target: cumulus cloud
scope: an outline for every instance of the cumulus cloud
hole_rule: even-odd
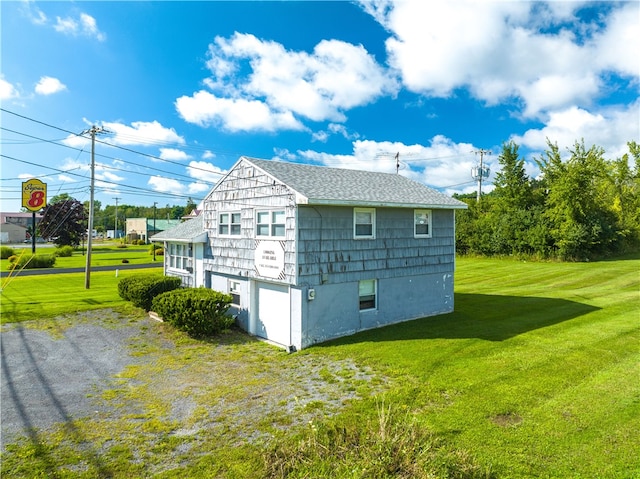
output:
[[[20,97],[18,91],[14,85],[7,81],[0,74],[0,100],[5,101],[13,99]]]
[[[190,158],[184,151],[176,149],[170,148],[160,148],[160,158],[166,160],[179,161],[186,160]]]
[[[156,191],[168,194],[182,195],[186,190],[186,186],[178,181],[174,179],[160,176],[151,176],[148,181],[148,185],[155,191]]]
[[[361,2],[362,7],[391,33],[386,45],[390,66],[398,71],[407,89],[431,97],[447,97],[455,94],[458,89],[467,89],[478,99],[490,104],[516,99],[524,105],[522,113],[525,117],[542,117],[549,111],[577,105],[587,106],[603,87],[602,76],[609,72],[637,81],[640,74],[640,61],[635,49],[620,46],[640,44],[640,31],[637,26],[639,4],[635,2],[622,3],[613,7],[603,26],[577,19],[578,10],[586,5],[580,2],[484,2],[458,0],[449,2],[391,1]]]
[[[184,138],[176,133],[175,128],[166,128],[156,120],[150,122],[136,121],[129,126],[119,122],[104,122],[102,126],[113,134],[110,139],[114,144],[126,146],[137,145],[141,146],[162,143],[168,143],[185,144]]]
[[[66,90],[67,88],[59,79],[47,76],[43,76],[36,85],[35,90],[36,93],[42,95],[49,95],[57,93]]]
[[[217,37],[209,47],[207,66],[213,75],[204,82],[213,93],[202,89],[191,96],[183,96],[176,101],[176,108],[185,121],[205,126],[217,124],[231,131],[263,130],[267,131],[304,129],[302,120],[342,122],[346,121],[345,110],[370,103],[382,96],[397,93],[398,86],[395,80],[363,47],[336,40],[322,40],[311,53],[287,50],[279,43],[259,39],[253,35],[236,33],[229,38]],[[247,68],[251,71],[248,76],[239,76]]]
[[[622,156],[627,150],[626,143],[631,140],[637,139],[640,131],[640,118],[638,114],[640,110],[640,100],[626,107],[608,108],[598,111],[589,111],[575,106],[559,111],[551,113],[544,127],[537,129],[529,129],[522,135],[515,135],[511,138],[517,143],[534,151],[543,151],[547,149],[547,139],[553,143],[557,143],[560,148],[564,149],[573,146],[575,142],[583,140],[587,146],[597,145],[605,149],[608,157],[615,158]]]
[[[396,172],[397,159],[400,161],[400,174],[450,194],[474,191],[475,184],[470,175],[471,168],[477,164],[478,159],[474,152],[478,150],[474,145],[466,143],[456,143],[440,134],[430,140],[428,145],[415,144],[407,145],[401,142],[362,140],[353,141],[353,153],[339,155],[309,150],[297,152],[297,159],[333,167],[392,173]],[[491,161],[486,162],[491,166]]]
[[[99,41],[103,41],[106,40],[106,35],[98,29],[95,18],[85,13],[81,13],[78,17],[74,18],[69,16],[64,18],[60,17],[56,17],[56,22],[54,26],[55,30],[61,33],[72,36],[82,36],[94,38]]]
[[[226,172],[226,171],[206,161],[191,161],[187,169],[187,174],[193,178],[197,178],[211,185],[215,184]]]

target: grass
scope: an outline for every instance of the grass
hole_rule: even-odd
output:
[[[148,245],[134,246],[130,245],[126,248],[119,248],[115,245],[99,245],[92,248],[91,266],[114,266],[122,264],[122,259],[127,259],[130,264],[144,264],[153,262],[153,258]],[[86,252],[83,248],[79,248],[69,257],[60,257],[56,258],[55,269],[64,268],[84,268],[86,265]],[[56,247],[37,247],[36,254],[41,255],[48,255],[52,254],[56,251]],[[15,249],[15,255],[18,256],[22,254],[31,255],[31,248]],[[0,261],[0,271],[9,271],[9,261],[6,259]],[[156,256],[156,262],[162,263],[163,257],[161,256]]]
[[[135,410],[126,422],[90,419],[75,421],[76,441],[63,430],[42,433],[40,440],[12,446],[3,456],[3,477],[123,477],[132,476],[183,477],[381,478],[385,477],[528,478],[640,478],[640,366],[640,256],[593,263],[530,263],[508,260],[459,258],[456,276],[455,312],[362,333],[287,355],[235,332],[219,342],[196,342],[166,328],[151,328],[131,347],[136,356],[150,360],[122,372],[122,387],[104,392],[104,399]],[[36,287],[28,305],[10,286],[2,294],[3,322],[7,292],[15,321],[39,309],[50,314],[59,302],[78,308],[72,298],[81,293],[82,275],[69,275],[68,283],[52,296],[20,277],[13,281],[15,289]],[[354,400],[340,402],[339,413],[331,412],[326,398],[296,396],[297,407],[288,395],[304,378],[295,374],[295,366],[318,379],[313,388],[339,386],[337,398],[354,390],[360,393]],[[181,397],[194,401],[192,412],[182,423],[168,413],[172,402]],[[104,302],[117,301],[114,274],[95,281],[104,281]],[[245,439],[252,431],[274,438],[266,442]],[[175,431],[205,423],[195,434],[177,435]],[[249,413],[260,405],[271,407],[261,412],[259,421]],[[244,409],[235,406],[250,397],[257,401]],[[314,414],[309,422],[291,422],[303,414]],[[173,381],[157,379],[168,370]],[[282,374],[274,384],[266,380],[273,374]],[[369,371],[370,377],[363,381],[360,370]],[[177,345],[174,351],[166,349],[167,341]]]
[[[90,289],[85,289],[85,273],[50,274],[44,275],[23,276],[19,275],[0,279],[2,285],[0,307],[0,324],[47,318],[74,312],[104,308],[129,308],[129,304],[118,296],[117,283],[121,278],[142,273],[136,269],[118,271],[116,276],[116,271],[100,272],[90,272]]]

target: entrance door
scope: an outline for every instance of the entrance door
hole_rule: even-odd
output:
[[[257,319],[254,323],[251,332],[255,335],[285,346],[290,345],[290,309],[289,286],[258,282],[256,283],[257,299],[257,311],[256,315]]]

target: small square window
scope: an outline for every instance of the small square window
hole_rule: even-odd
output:
[[[229,285],[228,287],[229,293],[232,297],[232,304],[236,306],[240,306],[240,282],[236,281],[229,280]]]
[[[431,237],[431,210],[422,209],[414,210],[414,237],[419,238],[427,238]]]
[[[375,209],[371,208],[354,208],[354,238],[375,238]]]
[[[360,311],[376,309],[377,305],[376,301],[377,293],[377,282],[374,278],[374,280],[365,280],[359,281],[359,307]]]
[[[263,211],[257,212],[256,219],[256,236],[277,237],[285,237],[285,210],[279,210],[277,211]]]
[[[219,216],[219,231],[218,229],[220,235],[236,235],[236,236],[241,234],[241,213],[221,213]]]

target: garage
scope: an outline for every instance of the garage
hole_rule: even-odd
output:
[[[291,344],[290,325],[290,298],[288,285],[283,285],[264,282],[255,282],[255,314],[251,326],[251,333],[274,342],[281,345],[287,346]]]

